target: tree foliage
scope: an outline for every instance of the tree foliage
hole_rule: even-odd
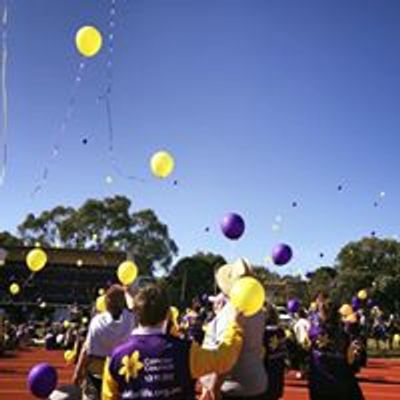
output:
[[[15,245],[23,242],[27,245],[34,246],[37,241],[44,247],[58,247],[76,249],[102,250],[106,251],[119,250],[131,254],[137,263],[142,273],[152,273],[156,270],[168,271],[174,257],[178,252],[178,247],[169,235],[168,226],[159,221],[154,211],[148,209],[135,212],[130,212],[131,202],[127,197],[117,195],[100,200],[96,199],[89,199],[80,208],[58,206],[50,210],[43,211],[40,215],[29,214],[26,218],[18,227],[18,239],[5,232],[0,237],[1,243]]]
[[[176,263],[167,279],[167,283],[170,296],[174,304],[179,304],[183,306],[188,306],[191,302],[193,298],[203,295],[208,295],[215,294],[217,291],[214,278],[215,272],[220,266],[226,263],[225,259],[222,256],[211,253],[198,253],[190,257],[185,257],[181,259]]]

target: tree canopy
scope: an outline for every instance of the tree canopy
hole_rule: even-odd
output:
[[[111,251],[116,250],[127,252],[134,258],[140,269],[141,273],[150,274],[157,270],[168,272],[174,258],[178,253],[178,248],[174,240],[170,237],[167,225],[163,224],[152,210],[143,210],[131,212],[131,201],[126,197],[117,195],[100,200],[91,198],[78,208],[58,206],[50,210],[43,211],[40,215],[29,214],[26,218],[18,227],[18,233],[16,237],[7,232],[0,233],[1,244],[14,246],[24,244],[33,247],[38,241],[42,247],[54,247]]]

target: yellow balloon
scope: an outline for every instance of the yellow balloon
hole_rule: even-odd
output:
[[[98,295],[101,296],[105,294],[105,290],[102,288],[98,290]]]
[[[75,352],[72,350],[68,350],[64,352],[64,358],[67,364],[70,364],[74,362],[75,358]]]
[[[41,249],[39,248],[29,251],[26,258],[26,263],[29,269],[33,272],[37,272],[43,269],[45,266],[47,262],[47,254]]]
[[[86,325],[88,322],[88,318],[87,317],[83,317],[81,323],[82,321],[82,324]]]
[[[179,311],[176,306],[172,306],[170,307],[171,319],[175,322],[177,322],[179,317]]]
[[[347,304],[344,304],[340,307],[339,312],[343,317],[347,317],[353,314],[353,309],[351,305]]]
[[[76,46],[80,54],[86,57],[92,57],[96,55],[100,50],[102,46],[103,39],[101,34],[98,29],[92,26],[87,26],[80,28],[76,35],[75,42],[76,42]]]
[[[251,316],[255,314],[261,310],[264,304],[265,300],[265,291],[263,287],[259,281],[252,277],[244,277],[235,282],[230,292],[229,296],[231,301],[233,305],[247,317]]]
[[[105,295],[98,297],[96,301],[96,310],[101,313],[106,311],[107,310],[106,305],[106,300]]]
[[[366,290],[364,288],[362,291],[361,289],[358,293],[358,298],[361,300],[366,300],[368,296],[368,294]]]
[[[159,151],[152,156],[150,164],[152,173],[159,178],[165,178],[169,176],[173,172],[175,164],[174,158],[171,154],[166,151]]]
[[[318,307],[316,302],[314,301],[315,302],[311,302],[310,306],[310,310],[313,311],[317,311]]]
[[[10,292],[12,295],[16,295],[20,293],[20,286],[16,283],[12,283],[9,288]]]
[[[66,319],[63,323],[64,328],[67,329],[70,327],[70,322],[67,320]]]
[[[138,272],[138,269],[136,265],[133,261],[125,261],[119,265],[117,273],[118,278],[120,282],[124,285],[128,286],[132,284],[135,280],[137,276]]]

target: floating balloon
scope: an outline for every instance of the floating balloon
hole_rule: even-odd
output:
[[[99,296],[96,301],[96,310],[100,313],[105,312],[107,310],[106,303],[106,299],[105,295],[101,295],[103,296]]]
[[[272,254],[272,258],[275,265],[282,266],[286,264],[292,259],[293,253],[293,252],[290,246],[286,244],[278,244],[273,250]]]
[[[20,292],[20,286],[16,283],[12,283],[10,286],[9,290],[12,295],[14,296],[19,294]]]
[[[29,269],[33,272],[37,272],[43,269],[45,266],[47,262],[47,256],[45,252],[41,249],[37,248],[32,250],[27,254],[26,261],[26,263]]]
[[[361,289],[358,293],[358,295],[357,295],[360,300],[366,300],[368,296],[368,294],[366,290],[364,288],[362,291]]]
[[[297,202],[292,202],[292,207],[295,208],[299,205],[298,204]]]
[[[228,238],[232,240],[238,240],[243,234],[245,230],[245,223],[243,218],[239,214],[231,213],[227,213],[223,218],[221,222],[221,229],[224,235]]]
[[[70,323],[68,320],[65,320],[63,323],[64,328],[67,329],[69,328],[71,324]]]
[[[106,183],[108,184],[112,184],[113,182],[113,178],[111,176],[107,176],[105,179]]]
[[[287,309],[290,313],[294,314],[298,312],[300,308],[300,304],[299,300],[295,299],[289,299],[288,303],[287,304]]]
[[[133,261],[127,261],[122,262],[118,268],[117,274],[118,278],[122,284],[128,286],[132,284],[135,280],[138,274],[138,269],[136,265]]]
[[[352,314],[353,314],[353,308],[348,304],[344,304],[340,307],[339,312],[343,317],[346,317]]]
[[[343,190],[343,186],[342,185],[338,185],[338,188],[337,186],[338,191],[342,191]]]
[[[171,154],[166,151],[159,151],[152,156],[150,163],[151,170],[154,176],[161,178],[165,178],[169,176],[173,172],[175,164],[174,159]]]
[[[86,325],[88,322],[88,318],[87,317],[83,317],[81,321],[82,323],[82,324]]]
[[[252,277],[245,277],[236,281],[233,286],[229,294],[231,302],[235,307],[247,317],[251,316],[255,314],[261,310],[264,304],[265,300],[265,291],[263,287],[259,281]]]
[[[100,50],[102,46],[102,42],[103,42],[101,33],[93,26],[86,26],[81,28],[80,28],[76,35],[75,40],[77,49],[82,56],[88,57],[92,57],[96,55]]]
[[[74,362],[75,358],[75,352],[72,350],[68,350],[64,352],[64,358],[67,364],[72,364]]]
[[[57,372],[54,367],[46,363],[42,363],[36,365],[30,370],[27,381],[29,389],[34,396],[41,399],[47,399],[50,395],[56,388],[58,379]]]
[[[361,307],[361,301],[357,296],[353,296],[352,301],[352,307],[354,311],[358,311]]]

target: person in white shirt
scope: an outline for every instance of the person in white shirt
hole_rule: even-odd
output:
[[[90,322],[87,338],[82,350],[74,373],[73,382],[76,385],[83,385],[83,394],[82,398],[85,400],[95,400],[100,399],[103,369],[106,357],[111,356],[113,349],[127,340],[136,326],[136,322],[134,313],[127,309],[124,287],[117,285],[113,285],[106,291],[106,307],[107,311],[96,315]]]

